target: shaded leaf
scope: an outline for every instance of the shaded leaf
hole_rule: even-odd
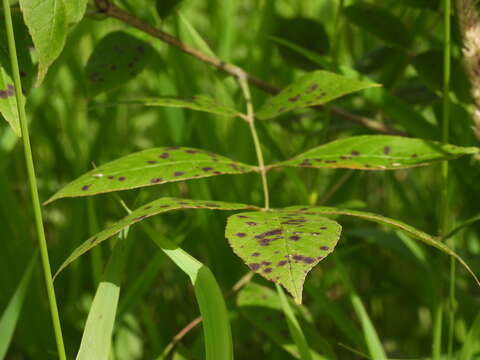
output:
[[[453,257],[471,274],[480,287],[480,280],[462,258],[447,246],[436,238],[403,222],[380,215],[373,213],[353,210],[329,207],[303,206],[293,206],[276,211],[284,211],[290,214],[292,211],[296,211],[303,215],[303,214],[332,215],[342,215],[355,217],[374,222],[390,226],[401,230],[428,245],[436,248],[444,253]]]
[[[87,89],[90,96],[95,96],[102,92],[124,85],[128,81],[132,79],[142,71],[148,62],[152,54],[153,50],[149,44],[133,36],[122,31],[117,31],[108,34],[99,41],[89,58],[85,69],[87,85]]]
[[[344,15],[350,22],[362,28],[387,43],[393,45],[404,48],[408,48],[410,44],[410,38],[408,30],[398,17],[392,14],[383,7],[375,5],[363,3],[356,3],[356,4],[349,6],[344,9]]]
[[[10,125],[17,136],[20,137],[21,133],[14,85],[7,40],[7,35],[5,29],[5,21],[3,17],[0,17],[0,113]],[[17,56],[23,89],[26,91],[30,88],[33,75],[33,65],[29,51],[29,47],[31,43],[28,31],[20,15],[13,13],[12,20],[14,26],[15,42],[17,52]],[[24,102],[26,97],[21,95]]]
[[[257,328],[266,334],[270,339],[296,358],[301,358],[296,346],[289,335],[288,329],[285,323],[285,319],[282,313],[282,305],[279,296],[272,290],[264,286],[251,282],[241,289],[237,297],[236,302],[241,314]],[[308,339],[312,340],[311,356],[316,360],[327,359],[318,353],[326,348],[316,332],[311,325],[306,322],[303,315],[298,306],[291,304],[295,315],[299,318],[300,324]],[[328,356],[329,360],[335,357]]]
[[[234,252],[248,265],[250,269],[266,278],[283,286],[294,298],[297,303],[301,303],[302,297],[303,284],[307,274],[315,265],[332,252],[340,237],[341,226],[336,222],[315,214],[300,215],[293,212],[292,213],[271,211],[258,213],[243,213],[229,217],[226,229],[226,236]]]
[[[198,95],[188,99],[184,98],[172,97],[144,98],[128,100],[124,102],[138,104],[149,106],[158,106],[171,107],[184,108],[211,113],[224,116],[232,117],[239,116],[239,112],[229,107],[219,103],[218,101],[208,96],[202,95]]]
[[[431,50],[415,56],[412,60],[412,64],[419,75],[428,87],[429,86],[433,91],[443,92],[443,62],[438,60],[442,58],[443,54],[441,50]],[[451,58],[451,72],[456,75],[451,77],[451,91],[453,91],[459,100],[465,103],[471,103],[472,99],[470,93],[470,84],[462,63],[456,58]]]
[[[48,203],[60,198],[71,197],[89,196],[104,193],[155,185],[171,182],[229,174],[240,174],[250,172],[254,170],[252,166],[233,161],[225,157],[205,151],[191,148],[173,146],[173,147],[154,148],[131,154],[98,167],[71,182],[45,202]]]
[[[128,253],[129,246],[126,241],[128,228],[121,235],[119,240],[113,250],[105,270],[102,281],[99,284],[89,311],[82,338],[81,344],[77,355],[76,360],[108,360],[110,353],[112,337],[120,292],[121,281]]]
[[[298,80],[293,83],[284,90],[274,97],[268,100],[257,113],[258,119],[267,119],[275,117],[286,112],[302,108],[319,105],[323,104],[347,94],[371,87],[380,86],[369,81],[358,80],[321,70],[306,74]]]
[[[171,15],[176,8],[183,1],[181,0],[156,0],[156,8],[157,12],[161,19],[164,19]]]
[[[473,147],[462,147],[431,141],[413,138],[384,135],[366,135],[350,137],[334,141],[310,150],[292,159],[273,165],[273,167],[286,166],[321,168],[346,168],[368,170],[392,170],[427,165],[435,161],[454,159],[463,155],[479,153],[479,148]]]
[[[438,10],[440,5],[440,0],[402,0],[402,4],[403,3],[409,6],[417,8],[424,8],[432,10]]]
[[[55,277],[67,266],[76,259],[97,245],[123,230],[125,228],[152,216],[166,212],[183,209],[200,209],[223,210],[235,210],[258,209],[255,206],[235,203],[230,203],[219,201],[197,200],[165,197],[155,200],[138,208],[127,216],[102,231],[91,237],[73,251],[71,255],[65,261],[56,272]]]
[[[66,7],[63,0],[20,0],[20,4],[25,22],[28,28],[36,50],[39,64],[36,86],[39,86],[43,80],[49,68],[63,50],[66,41],[68,24]]]
[[[283,18],[278,21],[277,28],[275,36],[281,39],[295,44],[309,50],[318,55],[324,55],[328,53],[330,49],[330,45],[327,32],[322,24],[310,18],[302,17],[295,17],[293,18]],[[296,66],[309,70],[318,69],[316,64],[293,51],[288,47],[280,45],[279,47],[280,55],[288,62]]]

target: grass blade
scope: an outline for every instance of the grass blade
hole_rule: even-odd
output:
[[[4,359],[12,339],[21,311],[33,270],[37,262],[37,258],[38,252],[35,252],[32,257],[29,264],[24,273],[20,282],[2,315],[0,318],[0,360]]]

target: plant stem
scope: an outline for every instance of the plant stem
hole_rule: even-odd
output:
[[[37,235],[41,258],[42,265],[52,322],[54,329],[58,354],[61,360],[66,360],[66,356],[55,293],[52,277],[46,240],[42,217],[41,207],[39,199],[38,191],[29,135],[27,120],[22,93],[22,88],[16,50],[14,33],[9,0],[3,0],[3,7],[5,20],[10,60],[14,83],[17,106],[21,130],[26,165],[33,208]]]
[[[449,143],[450,117],[450,92],[451,70],[451,0],[444,0],[444,62],[443,85],[443,111],[442,134],[442,142]],[[441,234],[444,235],[448,233],[450,229],[449,194],[449,165],[447,161],[442,162],[442,177],[441,208]],[[455,261],[450,258],[449,294],[448,348],[448,359],[452,359],[455,312],[454,306],[455,302]],[[453,242],[451,247],[454,248]]]
[[[267,170],[265,166],[263,154],[260,141],[255,126],[255,119],[253,105],[251,99],[251,95],[248,83],[248,79],[242,74],[239,74],[238,77],[240,85],[241,86],[246,103],[247,111],[246,117],[245,119],[248,123],[253,140],[258,161],[260,173],[262,178],[262,182],[264,194],[264,207],[267,211],[270,207],[269,196],[268,182],[267,177]]]

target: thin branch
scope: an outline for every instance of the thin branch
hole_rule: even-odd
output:
[[[105,0],[95,0],[96,5],[99,12],[108,17],[114,18],[156,38],[203,62],[212,66],[221,71],[236,77],[243,77],[247,79],[250,84],[266,92],[274,95],[279,93],[281,89],[256,77],[237,66],[226,62],[212,56],[206,54],[184,43],[177,38],[151,25],[140,20],[140,19]],[[331,112],[336,115],[367,128],[375,132],[399,135],[405,135],[405,134],[384,124],[368,118],[354,114],[337,107],[331,107]],[[321,107],[315,107],[315,109],[324,109]]]

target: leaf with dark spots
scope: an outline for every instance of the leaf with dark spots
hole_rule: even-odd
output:
[[[254,326],[264,333],[275,343],[291,355],[293,359],[300,359],[300,357],[297,346],[291,337],[287,328],[280,298],[275,291],[265,286],[260,285],[254,282],[251,282],[241,289],[237,297],[237,306],[241,315],[247,319]],[[318,360],[335,359],[329,347],[310,323],[310,315],[306,309],[293,303],[292,299],[287,299],[291,303],[291,307],[301,327],[309,341],[311,360]]]
[[[155,200],[147,204],[141,206],[125,217],[87,240],[73,251],[71,255],[67,258],[57,271],[55,276],[57,276],[62,270],[79,257],[94,247],[118,233],[127,227],[131,226],[147,218],[163,213],[177,210],[190,209],[232,210],[260,210],[252,205],[248,205],[236,203],[231,203],[219,201],[172,198],[167,197]]]
[[[273,167],[287,166],[292,167],[331,168],[345,168],[367,170],[394,170],[427,165],[437,161],[450,160],[466,155],[479,154],[479,147],[463,147],[415,138],[383,135],[366,135],[345,138],[328,143],[310,150],[290,160],[271,165]]]
[[[258,119],[269,119],[280,115],[286,112],[312,106],[321,105],[345,95],[378,85],[368,81],[362,81],[322,70],[309,73],[305,75],[290,85],[288,89],[273,97],[268,100],[257,113]]]
[[[149,44],[133,36],[122,31],[117,31],[108,34],[99,41],[89,59],[88,60],[85,70],[88,94],[93,97],[101,93],[123,85],[141,72],[148,62],[153,52],[153,50]]]
[[[241,174],[254,171],[253,166],[237,162],[222,156],[201,150],[181,147],[165,147],[163,148],[155,148],[131,154],[98,167],[70,183],[53,195],[46,203],[48,203],[60,198],[69,197],[89,196],[98,194],[149,186],[170,182],[209,177],[226,174]],[[213,169],[216,171],[204,171],[205,168]],[[185,150],[196,150],[193,154]],[[232,163],[236,165],[234,169],[231,165]]]
[[[120,101],[123,103],[137,104],[154,107],[164,107],[185,108],[197,111],[205,112],[228,117],[235,117],[240,115],[238,111],[220,103],[216,100],[208,96],[202,95],[197,95],[188,99],[185,98],[171,97],[143,98]]]
[[[341,226],[337,223],[322,216],[307,214],[300,216],[296,213],[270,211],[268,212],[249,213],[246,220],[243,216],[247,216],[242,214],[229,217],[226,229],[226,236],[234,252],[253,270],[267,279],[281,284],[295,299],[299,303],[301,302],[303,285],[306,275],[317,263],[334,250],[340,236]],[[298,223],[290,224],[291,220],[301,221],[302,227],[299,231]],[[252,254],[259,254],[252,263]],[[252,227],[249,223],[253,221],[257,224]],[[321,249],[321,247],[328,247],[327,251]]]
[[[301,206],[294,206],[281,209],[277,209],[276,212],[290,214],[294,211],[303,216],[308,215],[317,215],[321,216],[328,215],[341,215],[354,217],[374,222],[392,227],[403,231],[428,245],[436,248],[446,254],[455,258],[472,276],[480,287],[480,280],[464,260],[456,253],[443,243],[437,238],[400,221],[373,213],[339,208],[327,207],[319,207],[313,206],[309,207]],[[326,254],[332,250],[328,244],[322,244],[320,250],[325,251]]]

